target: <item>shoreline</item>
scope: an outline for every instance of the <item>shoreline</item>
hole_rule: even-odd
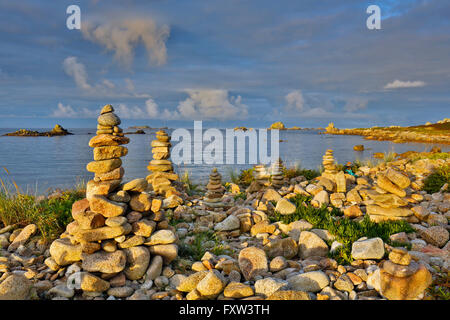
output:
[[[335,127],[333,123],[330,123],[321,134],[340,135],[352,135],[363,136],[365,140],[386,141],[391,141],[395,143],[406,143],[410,142],[432,144],[441,144],[450,145],[450,122],[446,121],[447,122],[440,122],[433,124],[428,123],[425,125],[406,127],[395,126],[387,127],[358,128],[350,129],[339,129]]]

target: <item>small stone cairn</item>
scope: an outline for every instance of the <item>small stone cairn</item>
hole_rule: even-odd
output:
[[[156,134],[156,139],[151,142],[153,156],[153,160],[151,160],[147,169],[152,173],[147,178],[148,183],[152,185],[155,192],[159,194],[164,194],[169,197],[172,194],[177,194],[176,189],[172,186],[171,181],[175,181],[178,180],[178,175],[173,172],[173,166],[171,161],[169,160],[170,156],[170,149],[171,145],[170,141],[171,137],[163,130],[159,130]]]
[[[284,169],[283,163],[281,159],[279,158],[278,160],[274,162],[271,168],[271,176],[272,186],[276,189],[278,189],[282,187],[284,183],[283,169]]]
[[[206,187],[207,189],[203,202],[206,207],[215,208],[224,206],[222,200],[225,190],[225,189],[222,185],[221,180],[222,176],[218,172],[216,168],[213,168],[211,173],[209,176],[209,182]]]
[[[333,154],[333,150],[329,149],[328,149],[323,157],[323,161],[322,164],[324,168],[324,172],[323,176],[328,176],[333,178],[336,173],[338,172],[337,169],[335,162],[335,160]]]
[[[120,121],[111,105],[106,105],[100,112],[97,135],[90,140],[89,145],[94,148],[94,161],[87,164],[87,170],[95,173],[95,178],[87,183],[86,198],[75,202],[72,207],[72,216],[75,220],[67,225],[65,232],[51,244],[49,252],[51,256],[45,260],[45,264],[53,271],[64,271],[66,266],[70,266],[75,272],[65,274],[67,285],[70,289],[81,290],[84,296],[97,296],[102,294],[126,285],[127,280],[143,282],[153,280],[160,274],[154,270],[161,270],[163,264],[168,264],[176,258],[178,253],[175,235],[164,216],[164,201],[147,192],[148,185],[145,179],[136,179],[124,184],[120,184],[124,173],[120,157],[127,155],[127,148],[120,146],[128,143],[129,139],[123,136],[119,127]]]
[[[259,164],[254,166],[254,173],[255,181],[259,183],[262,186],[268,186],[269,184],[269,182],[270,174],[266,168],[263,164]]]
[[[411,257],[406,249],[402,248],[393,248],[389,255],[389,260],[385,260],[380,271],[380,293],[390,300],[410,300],[418,298],[432,282],[432,277],[430,273],[423,264],[412,261]]]

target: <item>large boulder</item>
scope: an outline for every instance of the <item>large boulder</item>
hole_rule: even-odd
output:
[[[240,251],[238,261],[240,269],[246,280],[252,279],[256,276],[268,272],[268,262],[266,254],[263,250],[255,247],[249,247]]]
[[[12,274],[0,283],[0,300],[29,300],[30,296],[31,289],[33,285],[32,282],[22,275]]]

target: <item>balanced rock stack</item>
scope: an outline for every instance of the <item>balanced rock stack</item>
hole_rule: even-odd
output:
[[[264,186],[268,186],[269,184],[269,182],[270,174],[266,168],[263,164],[259,164],[254,166],[254,173],[255,181],[259,183],[260,185]]]
[[[203,202],[206,207],[216,208],[217,207],[223,207],[222,199],[224,194],[225,188],[222,186],[221,177],[216,168],[214,168],[209,176],[209,182],[206,187],[207,189]]]
[[[273,163],[271,170],[271,176],[272,186],[277,189],[281,188],[283,186],[284,182],[284,178],[283,171],[284,167],[281,159],[279,158],[278,160]]]
[[[333,154],[333,150],[329,149],[328,149],[323,157],[323,162],[322,162],[324,169],[324,171],[322,175],[323,176],[332,180],[334,180],[334,177],[337,172],[337,168],[335,162],[335,160]]]
[[[406,249],[402,248],[393,248],[389,255],[389,260],[384,261],[382,268],[380,270],[380,293],[390,300],[410,300],[418,298],[431,283],[432,282],[432,278],[431,274],[424,265],[411,261],[411,257]]]
[[[367,195],[373,202],[373,204],[367,206],[367,211],[372,221],[379,222],[389,220],[409,220],[409,217],[413,218],[413,211],[407,207],[409,203],[407,199],[405,198],[407,194],[405,190],[411,183],[409,177],[398,171],[393,168],[389,168],[384,172],[377,173],[376,181],[377,185],[375,190],[368,190]]]
[[[177,193],[175,189],[170,182],[178,180],[178,175],[173,172],[172,162],[169,160],[170,156],[170,149],[171,145],[170,140],[171,137],[163,130],[159,130],[156,134],[156,139],[151,142],[153,156],[153,160],[151,160],[147,168],[151,173],[147,178],[148,183],[152,184],[154,191],[159,194],[164,194],[167,196]]]
[[[95,178],[87,183],[87,198],[90,199],[95,195],[103,196],[107,195],[119,186],[124,173],[122,166],[122,162],[120,158],[128,154],[128,149],[121,145],[129,143],[129,139],[124,136],[121,129],[117,126],[121,123],[120,119],[114,112],[112,105],[106,105],[101,109],[101,114],[98,118],[97,135],[89,141],[89,146],[94,148],[93,153],[94,161],[87,164],[87,170],[91,172],[95,173]]]
[[[65,275],[68,289],[81,290],[84,296],[100,296],[105,292],[112,296],[118,289],[110,287],[125,287],[127,282],[137,280],[148,281],[156,278],[154,270],[160,270],[164,263],[168,264],[176,258],[178,253],[175,234],[170,228],[162,210],[163,200],[153,197],[147,190],[148,185],[145,179],[137,179],[121,185],[123,173],[120,157],[126,155],[126,149],[119,146],[130,141],[115,128],[121,121],[113,112],[113,108],[109,105],[104,107],[98,121],[102,127],[97,135],[90,140],[89,145],[94,148],[94,161],[87,165],[88,170],[95,173],[95,179],[88,182],[85,198],[74,203],[72,207],[72,216],[75,220],[68,224],[64,233],[51,244],[49,252],[51,256],[45,260],[46,265],[58,274],[64,275],[65,267],[71,265],[75,273]],[[114,129],[104,129],[109,126]]]

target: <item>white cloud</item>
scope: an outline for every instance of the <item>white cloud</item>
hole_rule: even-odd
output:
[[[84,64],[78,62],[77,58],[72,56],[70,56],[65,59],[63,63],[63,68],[66,74],[72,77],[78,87],[84,90],[91,90],[92,88],[90,84],[88,82],[88,77]]]
[[[241,96],[229,96],[228,90],[212,89],[200,89],[194,90],[190,89],[185,91],[188,93],[189,97],[179,103],[177,110],[181,118],[192,120],[210,120],[214,119],[218,120],[241,119],[248,117],[248,107],[242,103],[242,99]]]
[[[83,108],[79,110],[76,110],[69,105],[63,105],[60,101],[57,106],[57,109],[53,110],[52,115],[51,113],[50,117],[57,118],[91,118],[95,117],[99,114],[100,110],[94,111],[92,111],[86,108]]]
[[[93,42],[100,44],[108,50],[115,52],[115,59],[127,67],[131,66],[134,56],[134,49],[141,41],[146,48],[148,59],[150,65],[162,65],[166,63],[167,59],[167,51],[165,43],[170,34],[170,29],[166,24],[158,27],[154,21],[149,19],[134,19],[114,20],[114,19],[106,23],[96,25],[90,21],[83,22],[82,29],[82,33],[85,38]]]
[[[301,90],[294,90],[285,96],[285,99],[287,103],[286,108],[289,111],[304,111],[305,107],[305,102]]]
[[[368,104],[368,99],[361,97],[353,97],[345,99],[345,104],[342,110],[338,110],[335,103],[330,98],[318,96],[311,94],[307,96],[304,95],[301,90],[293,90],[284,97],[286,104],[280,111],[276,111],[266,117],[269,118],[289,119],[294,118],[321,118],[325,119],[342,118],[360,119],[370,117],[366,114],[356,112],[366,109]]]
[[[406,81],[396,80],[392,82],[385,85],[384,89],[392,89],[407,88],[411,88],[422,87],[426,86],[426,83],[422,81]]]
[[[117,87],[115,83],[107,79],[103,79],[99,82],[95,84],[89,83],[88,76],[85,65],[81,62],[79,62],[77,57],[71,57],[66,58],[63,62],[63,69],[67,75],[73,78],[78,88],[79,88],[86,94],[90,96],[100,97],[117,98],[121,97],[150,98],[150,95],[136,92],[135,87],[132,80],[128,78],[124,78],[125,87],[121,86]]]

